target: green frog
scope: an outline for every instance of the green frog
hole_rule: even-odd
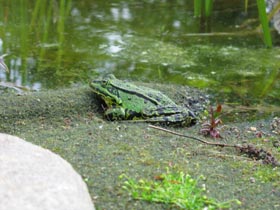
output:
[[[93,92],[100,96],[105,103],[107,107],[105,111],[105,117],[109,120],[135,120],[149,122],[156,122],[170,124],[179,124],[183,126],[189,126],[195,124],[196,120],[196,117],[194,113],[188,109],[177,105],[169,98],[165,95],[159,91],[146,87],[136,85],[132,83],[123,81],[116,78],[114,75],[111,74],[101,79],[93,80],[90,84],[91,89],[92,87]]]

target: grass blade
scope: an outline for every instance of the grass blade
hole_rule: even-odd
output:
[[[268,22],[268,18],[267,18],[265,2],[264,0],[257,0],[257,4],[258,8],[259,16],[263,31],[264,42],[266,46],[271,48],[272,46],[272,41],[271,37],[270,30]]]
[[[206,17],[210,17],[212,13],[213,5],[213,0],[205,0],[205,15]]]
[[[194,16],[196,17],[200,17],[201,15],[202,8],[202,4],[204,0],[194,0]]]

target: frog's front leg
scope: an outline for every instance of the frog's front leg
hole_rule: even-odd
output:
[[[109,108],[105,111],[104,116],[105,114],[106,119],[113,121],[114,120],[121,120],[126,119],[126,113],[124,108],[120,107],[115,107],[113,108]]]

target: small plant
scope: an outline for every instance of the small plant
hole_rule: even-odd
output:
[[[125,174],[120,176],[121,179],[125,178],[126,180],[124,183],[123,189],[127,190],[134,199],[144,200],[151,202],[159,202],[176,206],[182,209],[190,209],[194,210],[199,209],[213,209],[230,208],[230,203],[233,201],[229,201],[224,203],[220,203],[206,196],[206,192],[205,186],[201,187],[198,186],[198,180],[193,179],[190,175],[182,172],[170,173],[167,167],[167,172],[159,176],[154,177],[154,180],[147,180],[141,179],[137,181],[128,177]],[[239,204],[241,204],[239,200],[233,200]],[[199,178],[203,178],[202,176]]]
[[[209,136],[215,138],[221,138],[221,136],[219,131],[217,128],[222,122],[220,118],[219,117],[222,110],[222,106],[220,105],[221,104],[217,105],[216,109],[214,112],[212,105],[210,108],[210,119],[203,123],[201,128],[200,133],[205,136]]]

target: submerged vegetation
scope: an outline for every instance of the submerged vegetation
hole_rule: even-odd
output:
[[[258,9],[259,17],[262,28],[263,36],[265,45],[270,48],[272,47],[272,40],[270,31],[269,22],[266,11],[266,4],[265,0],[256,0]],[[195,17],[204,17],[209,18],[212,12],[213,6],[213,0],[194,0],[194,13]],[[245,0],[245,11],[247,12],[248,5],[248,1]],[[251,31],[251,33],[258,33],[258,31],[256,29],[255,31]],[[245,32],[241,32],[240,34],[241,36],[241,33],[247,33]]]
[[[62,0],[58,1],[54,0],[49,1],[43,0],[37,1],[29,1],[13,2],[5,1],[1,3],[2,7],[0,11],[1,19],[4,21],[0,23],[5,26],[5,30],[0,30],[1,50],[9,55],[7,62],[11,71],[7,77],[7,81],[19,81],[23,85],[31,86],[38,81],[37,80],[36,75],[41,74],[40,84],[49,83],[53,84],[58,79],[60,83],[67,83],[67,79],[75,77],[75,72],[70,73],[73,68],[67,68],[67,64],[69,61],[64,56],[68,46],[65,39],[66,34],[65,27],[68,16],[72,7],[72,1],[66,1]],[[18,72],[16,74],[12,72]],[[45,78],[47,74],[48,78]]]

